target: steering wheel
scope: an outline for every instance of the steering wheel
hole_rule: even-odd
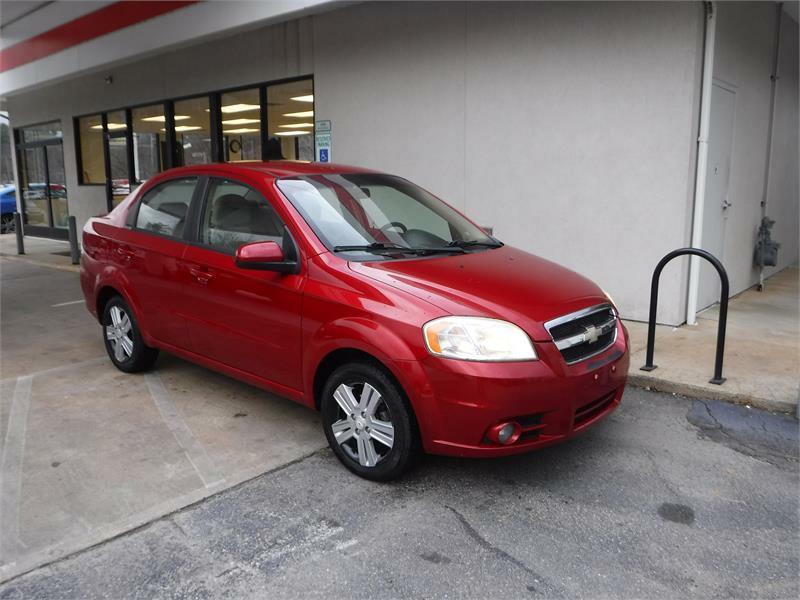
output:
[[[407,233],[408,229],[403,223],[399,222],[390,222],[381,227],[380,228],[381,232],[391,228],[396,228],[400,229],[402,234]]]

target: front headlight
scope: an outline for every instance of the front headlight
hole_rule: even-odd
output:
[[[476,361],[520,361],[537,360],[537,355],[529,337],[522,329],[512,323],[495,319],[479,317],[463,317],[454,316],[438,318],[429,322],[422,327],[427,348],[434,355],[449,358]]]

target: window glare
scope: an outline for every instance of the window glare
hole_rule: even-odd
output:
[[[340,175],[317,175],[285,178],[278,181],[278,187],[309,224],[324,244],[331,250],[338,246],[353,246],[374,244],[397,245],[412,248],[442,248],[455,241],[491,241],[485,233],[443,202],[406,180],[393,176],[377,174],[344,174]]]

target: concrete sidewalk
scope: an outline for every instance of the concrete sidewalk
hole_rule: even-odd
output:
[[[16,236],[12,233],[0,235],[0,256],[21,262],[60,269],[79,273],[79,265],[72,265],[71,262],[69,241],[56,240],[26,236],[24,239],[25,255],[17,255]]]
[[[750,289],[730,300],[727,325],[723,371],[727,381],[721,385],[709,384],[714,368],[716,339],[719,315],[717,305],[698,315],[698,325],[681,327],[657,326],[654,362],[659,368],[650,372],[641,371],[640,367],[645,364],[647,333],[647,323],[625,321],[631,336],[631,368],[629,382],[634,385],[691,397],[710,398],[755,406],[769,410],[794,413],[800,393],[800,304],[798,286],[798,270],[796,266],[784,270],[766,281],[763,293]]]

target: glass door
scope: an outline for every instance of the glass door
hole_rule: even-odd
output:
[[[19,178],[22,201],[23,221],[25,225],[26,234],[39,235],[66,239],[69,213],[66,182],[60,126],[56,122],[18,130],[18,158]]]

